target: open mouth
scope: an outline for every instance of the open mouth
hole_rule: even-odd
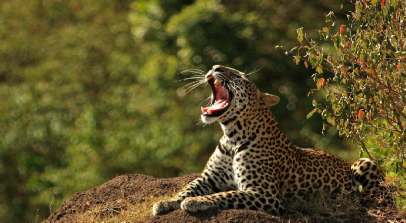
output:
[[[226,86],[224,86],[222,82],[214,77],[213,77],[208,80],[208,82],[211,88],[212,92],[211,98],[208,106],[202,107],[201,108],[202,114],[206,116],[214,117],[222,115],[228,108],[231,102],[232,97],[232,93],[228,90]]]

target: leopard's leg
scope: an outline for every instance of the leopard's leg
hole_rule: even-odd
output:
[[[258,210],[269,211],[278,214],[281,209],[281,203],[279,199],[280,190],[279,186],[279,182],[276,176],[269,175],[276,168],[265,161],[261,165],[262,171],[258,172],[258,168],[252,168],[253,162],[258,154],[254,151],[248,151],[248,148],[244,148],[237,152],[233,158],[233,171],[235,175],[235,180],[238,186],[238,190],[229,191],[208,195],[186,198],[181,204],[182,209],[190,212],[203,211],[209,209],[221,209],[244,208]]]
[[[210,209],[248,209],[255,210],[268,211],[274,214],[279,214],[282,208],[281,203],[278,197],[272,195],[261,188],[254,188],[244,191],[230,191],[217,193],[209,195],[193,197],[186,198],[181,204],[181,209],[190,212],[204,211]]]
[[[356,186],[361,186],[361,193],[362,199],[367,202],[371,201],[375,201],[382,205],[386,205],[393,206],[394,202],[392,195],[388,187],[384,185],[384,174],[379,169],[376,163],[370,159],[366,158],[361,158],[354,163],[351,167],[354,182]]]
[[[157,215],[164,214],[169,212],[180,208],[180,204],[185,198],[198,196],[205,195],[222,191],[236,187],[233,185],[232,162],[232,158],[230,153],[229,153],[219,144],[207,163],[205,168],[200,177],[197,178],[184,187],[176,196],[169,200],[159,202],[155,203],[152,209],[152,214]]]

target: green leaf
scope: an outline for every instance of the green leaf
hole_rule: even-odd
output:
[[[390,0],[390,3],[391,7],[396,7],[398,3],[398,0]]]
[[[309,112],[306,116],[306,119],[310,119],[318,110],[319,109],[315,108]]]
[[[302,43],[304,39],[303,27],[296,29],[297,33],[297,40],[300,42],[298,43]]]
[[[323,68],[321,64],[319,64],[316,68],[316,72],[320,74],[324,73],[323,72]]]
[[[297,56],[292,56],[294,57],[294,61],[297,66],[299,64],[301,60],[301,56],[299,55],[295,55]]]

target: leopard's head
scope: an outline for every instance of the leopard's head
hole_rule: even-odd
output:
[[[205,76],[205,80],[211,88],[212,92],[210,100],[208,105],[200,108],[202,112],[201,117],[202,122],[208,124],[218,121],[226,120],[234,116],[238,116],[243,114],[250,109],[258,105],[271,106],[276,105],[279,101],[279,97],[259,91],[253,82],[248,79],[244,73],[232,68],[220,65],[214,65],[211,70],[208,71]]]

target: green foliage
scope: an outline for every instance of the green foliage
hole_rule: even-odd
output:
[[[180,71],[190,68],[206,69],[217,63],[229,65],[248,72],[262,67],[259,73],[251,75],[260,88],[280,95],[282,100],[279,106],[275,107],[275,113],[283,128],[294,141],[305,145],[332,148],[343,147],[334,137],[334,131],[321,139],[318,130],[320,124],[315,118],[307,122],[303,121],[309,101],[304,97],[307,85],[304,70],[295,66],[274,48],[275,44],[294,45],[297,25],[307,21],[307,28],[314,28],[326,8],[339,8],[333,1],[297,1],[290,3],[279,1],[151,0],[70,0],[62,1],[40,0],[0,1],[0,179],[0,222],[31,222],[39,221],[71,194],[101,183],[118,174],[138,172],[160,176],[171,176],[200,170],[212,151],[220,134],[214,127],[202,127],[198,125],[199,113],[199,102],[208,95],[208,90],[202,92],[196,91],[186,97],[179,89],[182,85],[178,80],[187,77],[181,75]]]
[[[363,155],[368,155],[379,161],[388,173],[389,177],[403,187],[406,182],[406,44],[406,1],[376,1],[355,1],[355,10],[350,14],[346,24],[338,24],[332,12],[327,15],[325,25],[319,32],[319,39],[315,40],[308,38],[299,28],[297,38],[299,46],[293,49],[295,62],[300,62],[301,58],[305,65],[315,70],[313,78],[317,88],[311,92],[314,97],[313,105],[314,109],[312,113],[317,112],[330,124],[336,127],[341,135],[352,139],[361,145]]]

